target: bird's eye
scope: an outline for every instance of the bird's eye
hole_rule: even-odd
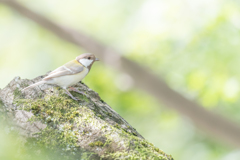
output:
[[[90,59],[90,57],[87,58]]]

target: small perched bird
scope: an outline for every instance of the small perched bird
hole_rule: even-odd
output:
[[[75,88],[69,86],[71,86],[82,80],[89,72],[92,66],[95,61],[99,61],[99,59],[95,57],[96,56],[90,53],[86,53],[78,56],[76,59],[69,62],[49,73],[46,77],[41,80],[43,81],[38,82],[27,87],[22,90],[23,91],[44,83],[49,84],[55,84],[63,88],[70,97],[75,100],[79,100],[71,94],[67,89],[68,87],[73,91],[77,92],[81,94],[85,94]]]

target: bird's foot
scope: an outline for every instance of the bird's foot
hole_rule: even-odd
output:
[[[77,89],[73,87],[69,87],[71,91],[74,91],[83,95],[87,96],[84,92],[80,91]]]
[[[78,101],[79,99],[75,97],[66,89],[65,88],[66,92],[64,92],[74,100]]]

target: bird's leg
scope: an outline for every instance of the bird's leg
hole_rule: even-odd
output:
[[[80,91],[77,89],[73,87],[69,87],[71,91],[74,91],[81,94],[86,96],[86,94],[84,92]]]
[[[79,99],[75,97],[66,89],[65,90],[66,92],[65,93],[71,97],[73,99],[77,101],[79,100]]]

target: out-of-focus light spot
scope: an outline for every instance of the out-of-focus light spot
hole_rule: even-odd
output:
[[[144,22],[145,27],[149,29],[154,32],[159,32],[159,29],[160,31],[163,26],[163,28],[165,27],[163,21],[163,13],[167,10],[168,6],[163,2],[165,1],[154,0],[151,0],[144,2],[141,9],[140,10],[139,15]]]
[[[134,83],[133,79],[127,74],[123,73],[118,76],[117,77],[115,81],[116,86],[120,89],[118,90],[125,91],[126,91],[132,88]]]
[[[188,85],[190,89],[195,91],[202,90],[203,88],[206,84],[207,77],[206,74],[200,71],[195,71],[191,73],[188,78]]]
[[[232,13],[230,17],[230,21],[232,24],[233,25],[237,28],[239,29],[240,27],[240,20],[239,22],[240,15],[239,11],[236,11]]]
[[[201,99],[203,106],[207,107],[208,108],[214,108],[217,104],[219,99],[219,95],[218,92],[217,92],[213,90],[209,90],[208,92],[205,92],[201,98]]]
[[[239,82],[234,78],[232,78],[228,80],[225,85],[224,89],[224,93],[227,98],[233,98],[237,97],[237,96],[239,92]]]

